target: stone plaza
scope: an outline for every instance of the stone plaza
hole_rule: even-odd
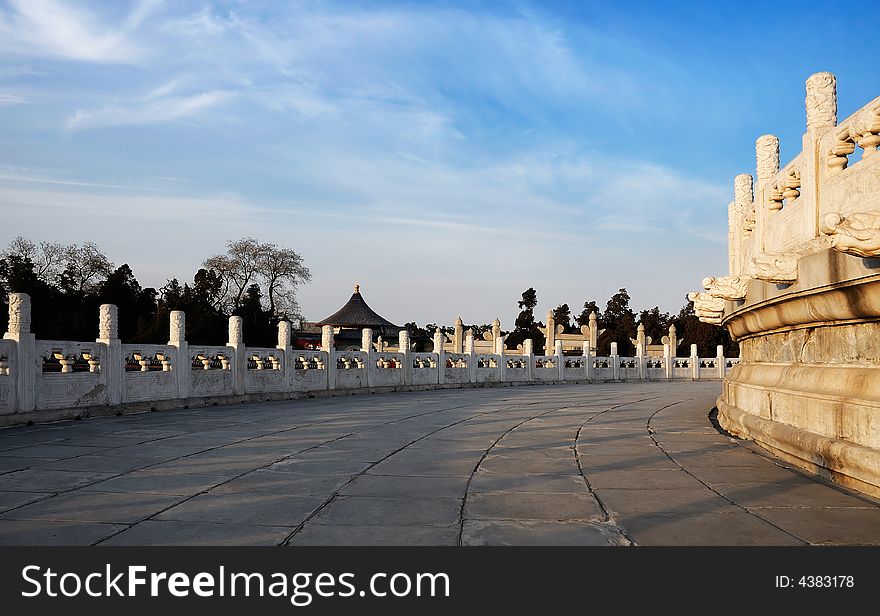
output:
[[[880,544],[880,502],[816,478],[719,429],[709,413],[721,388],[719,381],[489,387],[323,397],[112,416],[8,428],[0,431],[0,540],[1,545],[661,545],[729,545]]]

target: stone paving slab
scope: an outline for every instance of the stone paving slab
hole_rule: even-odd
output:
[[[459,531],[457,526],[440,527],[436,526],[359,526],[317,523],[309,523],[303,531],[295,535],[289,544],[293,546],[413,546],[458,545]]]
[[[467,520],[464,525],[462,536],[462,545],[469,546],[602,546],[627,545],[626,540],[618,535],[615,528],[599,523],[581,523],[527,520],[516,521],[500,520]]]
[[[880,503],[815,478],[716,430],[708,416],[718,394],[719,383],[660,382],[434,391],[288,401],[150,413],[0,430],[0,544],[227,545],[301,545],[724,545],[880,544]]]
[[[127,528],[125,525],[78,522],[68,522],[36,523],[32,521],[23,521],[3,520],[0,524],[0,546],[83,546],[92,545]]]
[[[100,545],[121,546],[231,546],[240,545],[263,546],[274,546],[279,544],[294,530],[290,527],[283,527],[256,525],[248,523],[242,524],[203,523],[190,521],[154,520],[147,520],[101,542]]]
[[[333,502],[318,513],[314,519],[317,523],[359,526],[454,526],[458,524],[461,505],[461,500],[456,498],[393,498],[366,496],[338,496]]]
[[[157,515],[155,519],[166,520],[220,523],[223,524],[249,524],[265,526],[296,526],[308,517],[322,502],[321,497],[282,494],[242,493],[220,494],[207,493],[198,495]]]
[[[2,519],[46,521],[96,522],[118,524],[134,524],[149,516],[157,513],[179,501],[181,497],[155,494],[93,492],[80,490],[76,490],[10,510],[0,515]]]

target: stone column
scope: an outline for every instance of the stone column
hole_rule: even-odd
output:
[[[690,358],[692,377],[694,380],[698,380],[700,375],[699,358],[697,346],[696,344],[690,344]]]
[[[613,380],[620,380],[620,369],[618,351],[618,342],[611,342],[610,345],[611,362],[613,370],[612,376]]]
[[[433,353],[437,355],[437,384],[445,384],[446,355],[443,347],[444,335],[439,328],[434,332],[433,339]]]
[[[523,340],[523,356],[525,357],[527,368],[527,372],[528,380],[531,381],[534,379],[534,353],[533,340],[531,338]]]
[[[290,322],[284,320],[279,322],[278,327],[278,339],[276,348],[282,352],[281,365],[284,375],[285,389],[290,390],[292,389],[291,377],[294,369],[292,365],[291,331],[292,327]]]
[[[552,310],[549,310],[546,317],[545,345],[544,354],[546,356],[552,356],[555,351],[555,345],[556,325]]]
[[[638,367],[639,380],[644,380],[647,378],[645,360],[647,341],[645,333],[645,328],[643,323],[639,323],[637,330],[636,344],[636,348],[635,348]]]
[[[837,97],[835,76],[827,71],[811,75],[806,81],[806,95],[805,99],[806,117],[806,131],[802,138],[803,150],[800,174],[801,183],[799,200],[805,213],[804,221],[807,238],[819,237],[819,221],[823,212],[819,211],[819,200],[821,173],[817,173],[818,169],[826,170],[826,153],[820,152],[820,140],[830,130],[837,126]]]
[[[583,358],[584,356],[585,370],[585,377],[587,381],[591,380],[592,374],[592,356],[590,348],[590,341],[583,341],[582,354]]]
[[[498,337],[494,339],[494,347],[495,355],[497,356],[499,381],[502,382],[506,379],[505,337],[499,334]]]
[[[773,135],[762,135],[756,141],[756,168],[758,181],[755,198],[756,208],[756,226],[755,230],[756,242],[756,254],[765,251],[765,236],[770,213],[768,208],[772,179],[779,170],[779,139]]]
[[[726,360],[724,354],[724,349],[723,345],[717,345],[716,350],[716,363],[718,367],[718,377],[722,379],[725,377],[726,369]]]
[[[597,355],[598,329],[598,319],[595,311],[589,315],[589,335],[590,351],[593,356]]]
[[[403,381],[405,385],[412,385],[412,363],[410,345],[410,335],[408,331],[403,330],[399,332],[399,342],[398,347],[401,358],[404,378]]]
[[[734,249],[730,254],[730,274],[736,276],[742,275],[745,267],[744,258],[746,250],[746,242],[750,240],[754,232],[754,221],[750,220],[747,231],[745,222],[751,218],[751,211],[754,206],[753,179],[750,174],[740,174],[734,177],[734,206],[732,214],[729,213],[729,223],[735,226],[734,233]]]
[[[333,390],[336,388],[336,373],[337,367],[336,363],[337,359],[336,357],[333,327],[325,324],[322,328],[322,334],[321,351],[326,353],[326,365],[328,380],[328,389]]]
[[[372,351],[372,341],[373,333],[372,329],[368,328],[364,328],[362,331],[361,350],[367,352]]]
[[[7,330],[3,339],[15,341],[16,345],[16,353],[15,362],[10,361],[10,377],[13,381],[10,385],[11,408],[22,414],[35,410],[35,381],[37,370],[42,370],[42,366],[36,357],[35,344],[35,336],[31,331],[31,299],[29,295],[24,293],[10,293],[8,297],[9,305],[9,317]]]
[[[365,362],[366,372],[366,380],[368,386],[374,386],[374,381],[373,372],[372,368],[375,363],[374,351],[372,342],[373,334],[373,330],[370,328],[362,328],[361,350],[367,354]]]
[[[565,375],[564,358],[562,342],[561,340],[556,340],[554,344],[554,351],[555,359],[558,370],[558,377],[560,381],[564,381]]]
[[[463,330],[463,322],[460,316],[456,318],[454,326],[453,349],[453,353],[463,353],[463,348],[464,335]]]
[[[671,355],[671,347],[669,343],[665,343],[663,351],[664,355],[664,366],[665,376],[667,380],[672,380],[673,374],[673,355]]]
[[[477,355],[475,349],[473,333],[469,333],[465,338],[465,345],[464,352],[468,357],[467,361],[468,363],[469,381],[472,383],[476,382],[477,364]]]
[[[96,342],[100,344],[102,349],[99,356],[100,368],[100,382],[105,386],[108,393],[108,404],[117,405],[123,402],[124,359],[118,334],[118,311],[117,306],[110,304],[102,304],[99,309],[99,333]],[[177,363],[176,357],[172,366]]]
[[[675,325],[671,324],[668,330],[668,341],[672,358],[677,356],[677,348],[678,344],[677,335],[677,331]]]
[[[239,316],[231,316],[228,322],[228,337],[227,346],[230,350],[230,368],[233,378],[233,390],[234,394],[239,395],[244,394],[246,390],[246,378],[248,367],[248,361],[244,343],[243,342],[243,319]]]

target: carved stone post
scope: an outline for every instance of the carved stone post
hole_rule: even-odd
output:
[[[638,369],[639,380],[646,380],[646,370],[645,361],[647,341],[645,333],[645,328],[643,323],[639,323],[637,330],[636,345],[635,349]]]
[[[276,348],[282,353],[281,362],[281,368],[284,374],[285,389],[292,389],[292,383],[291,378],[293,373],[292,360],[291,333],[291,323],[285,320],[279,322],[278,327],[278,339]]]
[[[534,353],[533,340],[530,338],[523,341],[523,355],[525,359],[527,367],[527,377],[530,382],[534,379]]]
[[[468,365],[469,382],[474,383],[476,382],[477,367],[477,356],[475,348],[473,332],[471,332],[466,335],[464,352],[468,357],[467,361]]]
[[[399,341],[398,345],[401,358],[404,378],[403,381],[405,385],[412,385],[412,363],[410,347],[410,335],[408,331],[403,330],[399,332]]]
[[[587,381],[591,380],[592,376],[592,356],[590,348],[590,341],[583,341],[582,356],[584,357],[585,367],[585,377]]]
[[[228,337],[227,346],[230,350],[231,359],[230,366],[233,378],[233,390],[234,394],[239,395],[244,394],[246,389],[246,378],[248,367],[248,361],[243,338],[243,319],[239,316],[231,316],[228,321]]]
[[[494,338],[494,352],[497,357],[498,374],[499,382],[503,382],[506,378],[505,342],[506,337],[499,334],[498,337]]]
[[[744,262],[746,251],[746,242],[751,240],[756,224],[756,214],[753,190],[753,177],[748,174],[740,174],[734,177],[734,204],[733,211],[729,213],[729,224],[734,226],[733,239],[733,248],[729,255],[729,262],[730,274],[737,276],[742,274],[745,266]]]
[[[29,295],[24,293],[10,293],[8,297],[9,305],[9,315],[7,331],[4,335],[4,339],[14,341],[16,345],[16,353],[14,364],[10,357],[9,375],[14,382],[10,382],[10,406],[17,412],[23,413],[32,412],[35,407],[35,380],[36,370],[41,369],[35,356],[35,337],[31,330],[31,299]]]
[[[618,351],[618,342],[611,342],[610,345],[611,362],[613,370],[612,375],[612,380],[620,380],[620,369]]]
[[[594,310],[589,316],[589,335],[590,351],[593,356],[597,355],[598,329],[598,321],[596,312]]]
[[[105,386],[108,393],[108,403],[113,406],[123,403],[124,359],[122,355],[121,342],[118,335],[118,310],[116,306],[111,304],[102,304],[99,309],[99,333],[96,341],[101,347],[98,358],[100,366],[100,382]]]
[[[677,331],[675,325],[671,324],[668,329],[668,342],[670,346],[671,357],[677,357],[677,348],[678,344],[677,335]]]
[[[690,344],[690,358],[692,377],[694,380],[698,380],[700,375],[699,358],[698,353],[698,349],[696,344]]]
[[[770,196],[772,179],[779,169],[779,139],[773,135],[762,135],[756,141],[756,168],[758,180],[756,194],[756,228],[755,232],[756,240],[756,253],[764,252],[766,231],[770,211],[768,207]]]
[[[552,310],[547,312],[546,320],[545,343],[544,356],[552,356],[555,351],[555,345],[556,325]]]
[[[802,138],[803,151],[800,172],[801,183],[799,199],[804,216],[806,238],[819,237],[819,223],[821,216],[818,197],[820,190],[821,173],[817,174],[819,168],[825,169],[826,157],[827,153],[820,151],[820,140],[826,133],[837,125],[837,97],[835,76],[827,71],[811,75],[806,81],[805,107],[806,111],[806,131]]]
[[[463,353],[463,342],[464,338],[463,329],[463,322],[460,316],[456,318],[454,325],[453,350],[454,353]]]
[[[326,368],[328,372],[328,389],[332,390],[336,388],[336,376],[337,364],[333,327],[325,324],[322,328],[322,334],[321,351],[327,354],[326,363]]]
[[[562,344],[562,340],[556,340],[554,346],[554,351],[555,359],[558,371],[558,378],[560,381],[564,381],[565,376],[564,357]]]
[[[716,352],[716,361],[718,368],[718,376],[721,380],[725,377],[726,371],[726,359],[724,353],[724,349],[723,345],[717,345]]]
[[[444,335],[439,328],[434,332],[433,339],[433,353],[437,355],[436,363],[438,372],[437,377],[437,383],[440,385],[445,384],[446,359],[443,343],[444,339]]]
[[[671,345],[665,342],[663,351],[664,355],[664,364],[665,378],[668,380],[672,380],[673,374],[673,356],[671,350]]]

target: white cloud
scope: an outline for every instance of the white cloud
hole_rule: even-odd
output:
[[[19,96],[11,94],[0,93],[0,106],[8,106],[27,103],[25,99]]]
[[[0,12],[0,45],[8,50],[25,55],[58,57],[82,61],[123,63],[135,61],[143,55],[143,48],[132,40],[128,28],[102,22],[97,16],[90,14],[80,7],[52,0],[9,0],[11,10]],[[137,19],[130,25],[135,26],[141,22]]]
[[[67,120],[66,127],[72,130],[129,125],[158,123],[196,116],[207,109],[221,105],[234,97],[234,93],[218,90],[213,90],[189,96],[169,96],[156,98],[151,96],[137,102],[114,104],[103,108],[88,110],[78,110]]]

